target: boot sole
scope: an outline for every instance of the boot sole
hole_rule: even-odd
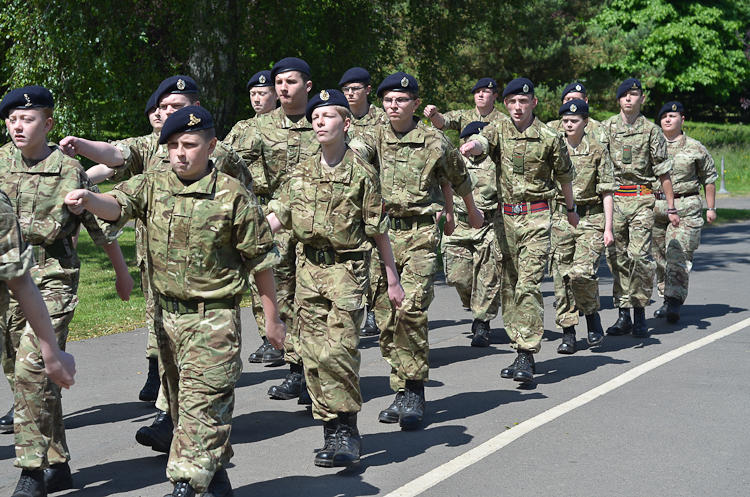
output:
[[[473,347],[478,347],[482,348],[490,346],[489,345],[489,340],[481,339],[473,339],[471,343],[472,348]]]
[[[558,347],[557,352],[559,354],[567,355],[571,355],[578,351],[574,348],[566,347]]]
[[[330,467],[347,467],[358,466],[360,463],[360,459],[358,459],[351,461],[339,462],[335,461],[332,463]]]
[[[332,460],[322,460],[314,459],[314,465],[319,467],[323,467],[327,468],[334,467],[334,464]]]
[[[138,443],[144,446],[149,447],[154,451],[162,453],[169,453],[169,449],[171,445],[171,441],[165,448],[164,442],[154,437],[147,432],[143,432],[139,430],[136,434],[135,438]]]
[[[0,428],[0,434],[9,434],[14,433],[14,427],[12,426],[8,427],[4,427]]]
[[[598,339],[594,340],[587,339],[588,344],[594,346],[600,344],[604,339],[604,335],[602,334]]]
[[[533,375],[530,376],[526,374],[521,373],[521,374],[516,373],[513,377],[513,380],[519,382],[525,383],[529,383],[533,382]]]
[[[378,417],[378,421],[382,423],[393,424],[398,423],[399,421],[399,415],[397,414],[392,415],[390,414],[386,414],[381,412]]]
[[[628,328],[624,330],[623,330],[619,328],[610,328],[606,331],[608,335],[619,336],[629,334],[632,332],[632,326]]]
[[[255,357],[249,356],[247,360],[250,363],[261,363],[263,362],[262,357]]]
[[[278,400],[292,400],[299,397],[299,394],[288,394],[272,393],[268,392],[270,393],[268,394],[271,399]]]

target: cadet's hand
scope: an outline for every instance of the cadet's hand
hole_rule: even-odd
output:
[[[277,317],[273,320],[266,320],[266,337],[276,350],[282,350],[283,348],[287,330],[286,326],[280,318]]]
[[[438,223],[443,214],[445,217],[445,222],[443,226],[443,230],[444,234],[448,236],[452,235],[455,230],[456,223],[455,222],[455,216],[453,212],[448,213],[448,212],[441,211],[438,215]]]
[[[706,215],[707,222],[710,224],[714,222],[715,221],[717,216],[715,210],[707,210]]]
[[[468,215],[469,219],[469,223],[472,227],[476,229],[481,228],[484,224],[485,219],[484,218],[484,213],[480,210],[475,208],[474,210],[469,212]]]
[[[80,214],[85,210],[85,206],[88,200],[89,191],[84,189],[78,189],[70,192],[65,196],[64,201],[65,205],[67,205],[70,212],[76,215]]]
[[[405,292],[400,282],[398,282],[392,285],[390,283],[388,286],[388,293],[389,299],[393,304],[396,309],[400,309],[401,305],[405,298]]]
[[[68,136],[59,141],[58,145],[61,150],[67,155],[74,158],[77,154],[78,138],[73,136]]]
[[[579,223],[580,218],[577,212],[568,212],[567,215],[568,222],[574,227],[577,227]]]
[[[679,214],[668,214],[668,218],[674,228],[679,226],[680,219],[678,215]]]
[[[428,118],[432,118],[437,112],[437,107],[434,105],[427,105],[424,109],[423,114],[424,112],[424,116]]]
[[[476,140],[472,140],[460,146],[460,153],[466,157],[469,157],[473,155],[480,155],[482,152],[482,147],[480,143]]]
[[[603,239],[605,247],[607,247],[614,243],[614,238],[613,233],[611,229],[607,230],[605,228]]]
[[[52,382],[63,388],[67,389],[75,383],[74,376],[76,372],[75,361],[72,355],[60,350],[58,354],[51,358],[45,358],[45,372]]]
[[[116,278],[116,282],[115,285],[117,293],[119,297],[122,301],[129,301],[129,298],[134,286],[134,282],[132,278],[129,273],[121,278]]]

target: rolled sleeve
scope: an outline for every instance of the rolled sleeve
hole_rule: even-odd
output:
[[[653,172],[657,177],[667,173],[671,172],[673,165],[672,161],[668,156],[666,141],[660,128],[655,127],[651,133],[650,145],[651,149],[651,156],[653,167]]]

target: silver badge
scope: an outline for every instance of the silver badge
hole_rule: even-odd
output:
[[[266,77],[263,75],[262,74],[259,78],[259,82],[260,84],[264,84],[266,81]]]
[[[176,86],[177,86],[177,89],[181,91],[185,89],[186,85],[184,80],[180,79],[179,79]]]
[[[320,99],[323,101],[328,101],[330,97],[329,93],[325,90],[322,90],[320,93]]]
[[[573,103],[570,107],[570,111],[574,113],[577,111],[577,106],[574,104]]]
[[[575,89],[577,92],[581,92],[582,88],[581,85],[577,85],[576,84]]]
[[[516,214],[520,214],[522,211],[522,206],[519,204],[515,204],[517,205],[513,205],[512,210],[513,213]]]
[[[672,104],[672,111],[677,111],[677,106],[676,104]]]
[[[528,93],[529,91],[529,86],[526,84],[525,83],[522,89],[524,93]]]
[[[488,88],[493,88],[493,83],[491,82],[488,84]]]
[[[24,97],[25,97],[27,104],[26,102],[25,107],[30,107],[33,105],[28,95],[29,94],[24,93]]]
[[[401,86],[405,88],[407,88],[409,85],[409,81],[405,76],[401,81]]]

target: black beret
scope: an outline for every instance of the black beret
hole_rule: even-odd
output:
[[[274,87],[274,81],[271,75],[271,70],[265,70],[255,73],[248,82],[246,86],[247,91],[254,87]]]
[[[587,103],[583,100],[579,99],[573,99],[562,105],[559,111],[559,115],[571,115],[575,114],[582,115],[589,115],[589,107]]]
[[[165,94],[177,94],[198,93],[198,88],[196,82],[190,77],[182,75],[177,75],[166,79],[161,83],[155,93],[157,101]]]
[[[150,111],[156,107],[157,107],[158,103],[157,101],[159,96],[158,92],[154,92],[149,98],[147,102],[145,111],[143,112],[147,115],[148,115]]]
[[[338,85],[342,86],[348,83],[355,82],[361,82],[366,84],[370,84],[371,80],[370,75],[364,68],[358,67],[353,67],[345,72],[340,81]]]
[[[477,82],[471,89],[471,94],[482,88],[488,88],[496,92],[498,91],[498,87],[497,83],[494,79],[490,78],[480,78]]]
[[[331,89],[329,90],[323,90],[310,99],[307,105],[305,115],[308,121],[312,121],[312,113],[317,107],[332,106],[342,106],[348,109],[350,109],[349,103],[344,94],[338,90]]]
[[[473,121],[465,126],[461,132],[458,138],[465,138],[478,133],[489,123],[487,123],[480,121]]]
[[[274,81],[277,74],[293,71],[298,71],[305,74],[309,77],[311,76],[311,71],[309,65],[301,59],[294,57],[287,57],[277,62],[270,71],[271,80]]]
[[[176,111],[169,116],[165,122],[161,131],[159,140],[159,144],[165,144],[170,136],[176,133],[198,131],[215,127],[211,114],[204,108],[200,106],[186,106]]]
[[[398,72],[387,76],[377,89],[377,97],[382,98],[383,94],[388,91],[399,91],[416,93],[419,91],[419,87],[416,78],[404,72]]]
[[[519,94],[524,95],[529,94],[534,95],[534,85],[529,79],[525,78],[517,78],[508,83],[503,92],[503,99],[508,95],[512,95]]]
[[[617,90],[616,97],[618,100],[627,92],[632,89],[636,89],[641,91],[643,91],[641,83],[638,79],[634,78],[628,78],[619,86]]]
[[[662,115],[668,112],[678,112],[684,115],[684,106],[680,102],[676,101],[672,101],[667,103],[663,106],[659,112],[658,116],[658,120],[661,121]]]
[[[6,94],[0,103],[0,117],[7,119],[12,111],[16,109],[47,108],[54,108],[54,100],[50,91],[44,87],[34,85],[12,90]]]
[[[585,86],[581,83],[575,82],[577,83],[572,83],[568,85],[563,89],[561,97],[561,102],[565,97],[566,95],[572,92],[581,93],[586,95],[587,93]]]

